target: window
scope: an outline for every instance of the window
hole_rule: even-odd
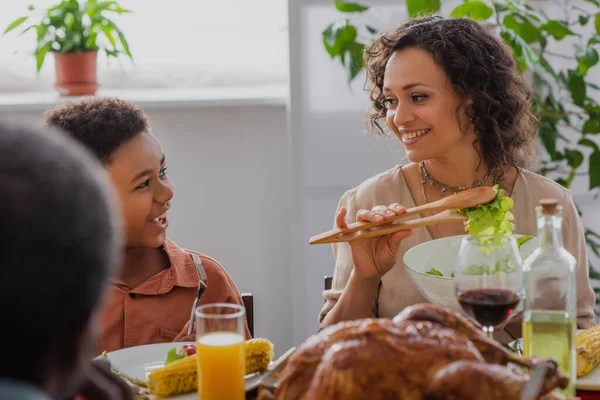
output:
[[[120,5],[132,11],[113,19],[124,33],[129,42],[135,63],[123,56],[120,61],[98,54],[98,78],[103,88],[193,88],[212,86],[278,83],[287,81],[288,48],[287,29],[287,2],[283,0],[119,0]],[[31,31],[20,37],[17,30],[8,35],[0,37],[0,92],[44,91],[51,90],[54,80],[53,56],[49,54],[39,75],[36,72],[33,51],[35,44],[35,33]],[[0,31],[4,30],[11,21],[24,14],[30,2],[40,9],[56,4],[58,0],[4,0],[0,17]]]

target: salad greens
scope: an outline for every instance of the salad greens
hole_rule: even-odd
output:
[[[431,275],[443,277],[443,273],[437,269],[435,268],[431,268],[430,270],[426,271],[426,274],[430,274]],[[454,272],[452,272],[451,277],[454,277]]]
[[[504,190],[495,185],[494,188],[497,193],[496,198],[488,203],[469,208],[459,209],[457,212],[464,214],[469,218],[465,225],[465,231],[472,235],[509,235],[513,233],[514,227],[512,221],[514,217],[510,210],[513,206],[513,200],[509,197],[504,197]],[[493,238],[478,238],[480,244],[491,243]]]
[[[497,263],[492,267],[485,265],[472,265],[466,268],[464,274],[467,275],[499,275],[514,272],[512,268],[509,265],[508,258],[497,260]],[[524,244],[534,238],[533,236],[525,235],[516,239],[519,249]],[[444,276],[442,272],[435,268],[432,268],[425,272],[426,274],[443,277]],[[454,277],[454,273],[453,271],[450,277]],[[523,259],[527,258],[523,255]]]
[[[176,348],[172,348],[168,351],[166,360],[165,365],[180,359],[188,356],[187,351],[187,350],[183,348],[179,351]]]
[[[510,210],[513,208],[513,200],[509,197],[504,197],[504,190],[495,185],[494,188],[497,194],[495,199],[488,203],[473,207],[455,210],[465,215],[469,218],[465,223],[465,231],[476,238],[480,245],[480,250],[489,254],[489,245],[495,242],[493,237],[479,236],[482,235],[512,235],[515,226],[512,221],[514,217]],[[512,272],[508,258],[498,260],[494,266],[482,265],[472,265],[465,269],[465,274],[472,275],[498,275]],[[533,236],[525,235],[516,239],[519,250],[523,244],[534,238]],[[425,273],[436,276],[443,276],[442,272],[435,268],[431,268]],[[454,278],[454,271],[450,276]]]

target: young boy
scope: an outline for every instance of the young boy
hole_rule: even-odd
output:
[[[104,308],[99,352],[146,344],[195,338],[187,336],[191,310],[198,291],[199,281],[197,267],[203,269],[207,276],[206,289],[198,304],[219,303],[232,303],[243,305],[240,293],[228,274],[216,260],[199,253],[182,249],[167,238],[168,214],[174,194],[167,172],[166,159],[157,140],[151,133],[146,115],[133,104],[115,98],[85,97],[76,101],[59,106],[45,114],[46,125],[58,128],[87,147],[104,165],[119,199],[125,226],[125,255],[118,276],[110,282],[110,292]],[[251,336],[246,327],[246,336]]]
[[[2,312],[2,326],[0,340],[4,347],[0,364],[0,399],[21,400],[39,400],[72,398],[78,392],[88,399],[133,399],[132,390],[106,366],[90,362],[94,352],[100,304],[110,275],[115,269],[120,240],[116,201],[111,198],[110,185],[101,166],[82,146],[55,132],[41,132],[0,124],[0,308]]]

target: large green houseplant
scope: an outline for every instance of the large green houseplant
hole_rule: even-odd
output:
[[[71,95],[94,94],[98,86],[96,75],[97,52],[103,49],[108,57],[117,57],[122,53],[133,60],[128,43],[123,33],[107,15],[129,13],[130,11],[123,8],[115,1],[79,0],[62,0],[57,4],[39,13],[31,4],[28,8],[28,14],[18,18],[8,25],[3,35],[20,29],[20,35],[32,31],[36,38],[35,54],[37,70],[40,71],[49,52],[54,55],[56,70],[56,88],[62,95]]]
[[[538,172],[569,188],[577,176],[587,177],[589,189],[597,199],[600,186],[600,152],[598,136],[600,132],[600,105],[589,95],[600,88],[588,78],[588,71],[599,63],[600,43],[600,0],[582,0],[586,7],[579,2],[565,2],[563,19],[551,19],[545,13],[517,0],[466,0],[451,12],[451,17],[467,17],[490,25],[511,48],[523,72],[528,71],[533,80],[535,91],[535,111],[540,120],[539,129],[540,142],[547,155],[542,161]],[[360,23],[361,19],[356,16],[369,10],[368,5],[340,0],[335,0],[335,6],[345,17],[327,26],[322,33],[323,45],[330,56],[339,61],[346,71],[349,81],[354,80],[363,68],[362,51],[380,31],[377,27]],[[439,13],[441,5],[441,0],[405,0],[411,18],[421,15]],[[585,238],[591,252],[600,258],[600,235],[589,227],[585,227]],[[591,265],[590,276],[594,279],[600,279],[600,274]],[[560,43],[562,48],[560,53],[551,49],[553,43]],[[569,63],[568,67],[558,67],[556,60]],[[574,39],[575,45],[565,45],[566,39]],[[576,137],[565,134],[573,131]]]

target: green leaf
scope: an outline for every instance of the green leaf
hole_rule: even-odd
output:
[[[45,38],[48,31],[48,25],[42,24],[35,26],[37,35],[37,40],[39,44],[44,38]]]
[[[366,29],[367,29],[369,33],[374,35],[379,33],[379,31],[375,28],[368,25],[367,24]]]
[[[417,17],[421,15],[433,14],[437,13],[440,9],[440,0],[407,0],[406,3],[408,12],[410,17],[413,18]]]
[[[88,2],[85,6],[90,6],[86,11],[90,16],[99,14],[103,11],[115,12],[120,14],[125,13],[130,13],[131,11],[123,8],[115,1],[102,1],[102,2],[95,4]]]
[[[584,123],[583,128],[583,133],[586,134],[593,134],[600,133],[600,116],[596,115],[593,115]]]
[[[579,17],[579,22],[581,26],[585,26],[588,22],[590,17],[589,16],[585,16],[581,15]]]
[[[593,35],[588,41],[588,46],[590,46],[594,44],[600,44],[600,37],[596,35]]]
[[[503,39],[512,49],[514,55],[519,62],[521,71],[525,71],[528,68],[532,67],[537,63],[539,59],[537,55],[525,41],[523,38],[518,35],[511,29],[504,29],[501,34]]]
[[[437,269],[436,268],[432,268],[424,273],[436,276],[443,276],[443,273]]]
[[[360,73],[363,67],[363,61],[364,45],[359,43],[354,42],[347,47],[342,58],[342,64],[346,67],[348,78],[349,83]]]
[[[45,58],[47,54],[52,48],[52,43],[48,42],[36,50],[35,54],[36,62],[36,67],[38,72],[40,71],[43,65]]]
[[[600,1],[596,0],[583,0],[585,1],[595,5],[599,7],[600,7]]]
[[[178,353],[177,348],[172,348],[167,352],[167,357],[165,361],[165,365],[169,364],[173,362],[183,358],[187,356],[187,352],[185,349],[181,349],[184,351]],[[183,352],[184,353],[186,354],[184,356]]]
[[[583,106],[584,101],[586,97],[586,87],[585,82],[582,75],[578,71],[570,70],[568,72],[568,85],[574,105]]]
[[[567,36],[576,34],[568,28],[568,25],[563,22],[555,20],[551,20],[546,23],[540,27],[540,29],[547,32],[553,36],[556,40],[560,40]]]
[[[589,147],[593,149],[593,151],[597,152],[600,151],[600,147],[595,142],[591,140],[586,138],[583,138],[578,141],[578,143],[579,145]]]
[[[102,31],[109,41],[113,47],[116,47],[116,42],[114,37],[112,34],[112,29],[106,26],[102,26]]]
[[[25,22],[28,18],[26,15],[15,20],[11,23],[8,26],[3,33],[4,34],[6,34],[18,27]]]
[[[543,37],[539,29],[534,25],[530,21],[519,14],[512,13],[505,16],[503,20],[503,25],[507,28],[513,30],[516,34],[520,36],[529,44],[536,42],[542,39]]]
[[[556,145],[558,134],[555,125],[546,119],[544,119],[540,122],[539,133],[540,139],[544,148],[550,157],[552,161],[556,161],[558,159],[556,149]]]
[[[105,48],[105,53],[107,56],[108,57],[113,57],[117,58],[119,54],[120,53],[116,50],[111,50],[107,48]]]
[[[332,58],[343,55],[345,49],[352,43],[354,43],[357,36],[357,31],[355,27],[350,24],[349,20],[345,19],[329,25],[322,33],[323,41],[325,48]]]
[[[489,19],[494,13],[493,9],[489,7],[486,3],[480,0],[469,0],[455,8],[451,13],[452,18],[459,18],[466,17],[475,20],[479,21],[483,21]]]
[[[594,151],[589,158],[589,171],[590,183],[590,190],[597,187],[600,187],[600,151]]]
[[[585,76],[588,70],[599,62],[599,57],[598,53],[595,49],[591,48],[581,49],[583,51],[578,51],[577,58],[579,63],[578,70],[582,76]]]
[[[122,46],[125,53],[133,62],[133,58],[132,55],[130,51],[129,45],[124,35],[120,29],[119,29],[115,23],[108,19],[104,18],[103,21],[103,25],[108,27],[114,31],[113,33],[116,33]]]
[[[600,14],[596,14],[594,21],[595,29],[596,29],[596,33],[600,34]]]
[[[534,236],[526,235],[522,235],[524,236],[521,236],[516,239],[517,245],[519,249],[523,246],[522,245],[531,240],[534,239]]]
[[[347,2],[342,0],[336,0],[335,2],[335,6],[339,11],[348,13],[355,12],[363,12],[369,9],[369,7],[356,3]]]
[[[542,66],[548,73],[552,75],[555,80],[558,80],[558,76],[550,64],[546,59],[545,57],[541,56],[540,55],[539,61]]]
[[[122,46],[125,52],[132,61],[133,61],[133,57],[128,43],[123,33],[119,30],[118,29],[117,33]]]
[[[572,169],[576,169],[582,164],[584,160],[584,156],[583,155],[580,151],[576,150],[565,149],[565,154],[568,164]]]

